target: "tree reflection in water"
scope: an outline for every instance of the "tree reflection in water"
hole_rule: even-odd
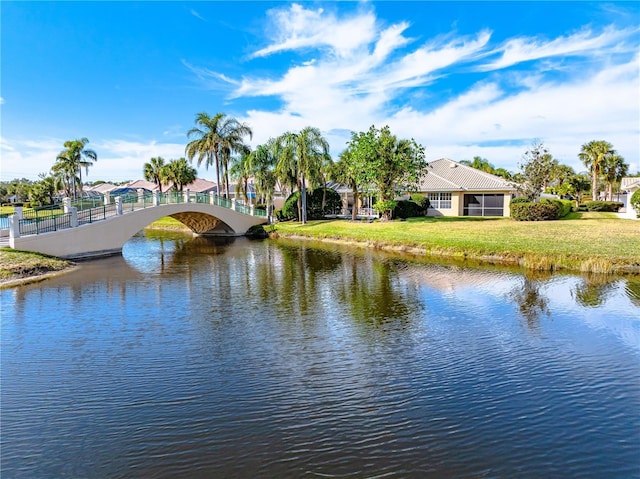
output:
[[[601,275],[591,274],[582,278],[582,281],[576,285],[575,289],[572,291],[572,295],[576,302],[582,306],[587,307],[599,307],[605,303],[609,294],[615,289],[616,282],[611,276],[602,274]]]
[[[533,272],[528,272],[523,275],[523,280],[521,285],[514,288],[508,295],[509,299],[517,304],[521,315],[526,321],[528,328],[533,331],[539,331],[541,316],[550,317],[549,300],[540,290],[546,280],[551,277],[549,273]]]

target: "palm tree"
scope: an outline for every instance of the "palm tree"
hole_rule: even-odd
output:
[[[581,151],[578,155],[579,158],[590,171],[592,178],[592,198],[595,202],[597,198],[597,184],[601,169],[607,157],[615,154],[613,147],[609,142],[594,140],[582,145]]]
[[[165,177],[167,180],[172,182],[175,189],[181,192],[183,191],[184,186],[191,184],[195,181],[197,174],[197,170],[188,164],[185,158],[181,158],[176,160],[172,160],[164,167]]]
[[[465,160],[460,161],[460,163],[478,170],[493,174],[495,171],[495,167],[486,159],[482,158],[478,156],[473,157],[473,161]]]
[[[321,176],[320,172],[323,164],[329,156],[329,146],[327,141],[322,135],[318,128],[306,127],[298,133],[287,132],[276,140],[278,144],[277,150],[279,154],[276,170],[281,178],[291,181],[294,177],[297,188],[301,192],[299,206],[301,222],[306,225],[306,189],[308,181],[312,188],[317,185]]]
[[[144,179],[148,181],[153,182],[158,186],[160,194],[162,192],[162,183],[165,179],[166,171],[165,164],[165,160],[161,157],[152,157],[149,162],[143,165],[143,171]]]
[[[58,159],[62,158],[62,161],[68,163],[69,168],[73,170],[73,176],[78,175],[76,179],[73,181],[74,185],[73,192],[74,198],[77,198],[76,191],[76,186],[79,186],[80,190],[80,196],[82,196],[82,167],[84,167],[88,175],[88,168],[93,165],[93,162],[97,161],[97,155],[95,151],[90,149],[86,149],[85,147],[89,140],[83,137],[79,139],[66,141],[64,144],[65,149],[59,154]]]
[[[264,145],[259,145],[249,156],[249,169],[254,177],[254,183],[256,190],[256,194],[259,194],[264,202],[268,213],[269,213],[275,190],[277,179],[275,172],[275,167],[276,161],[273,147],[275,142],[271,138],[268,143]]]
[[[191,162],[197,155],[197,164],[199,167],[204,159],[205,161],[205,166],[207,169],[215,162],[217,182],[216,180],[217,195],[220,195],[220,163],[218,154],[221,140],[220,129],[220,121],[226,116],[222,113],[218,113],[212,117],[206,113],[202,112],[197,114],[195,122],[197,126],[188,131],[187,136],[189,138],[196,137],[186,145],[185,152]]]
[[[608,185],[608,196],[609,200],[613,201],[613,184],[620,181],[628,172],[629,165],[625,163],[624,158],[617,154],[613,154],[606,157],[601,169],[604,177]]]
[[[227,116],[223,113],[218,113],[212,117],[202,111],[196,115],[196,126],[187,133],[188,138],[196,137],[186,145],[185,152],[191,162],[196,155],[198,167],[205,160],[206,169],[215,162],[217,182],[217,194],[220,195],[220,173],[221,159],[224,170],[225,187],[225,197],[228,197],[228,168],[232,152],[248,151],[248,147],[242,142],[245,136],[252,137],[252,131],[247,125]]]
[[[236,196],[242,195],[245,203],[249,203],[248,190],[248,182],[250,177],[252,176],[250,154],[246,153],[235,159],[230,169],[231,176],[236,182],[236,186],[235,190]]]
[[[249,126],[233,118],[223,118],[220,130],[220,146],[221,162],[223,170],[225,186],[225,197],[228,198],[229,194],[229,165],[232,153],[238,153],[247,155],[251,152],[249,146],[244,143],[244,137],[249,136],[250,140],[252,137],[252,131]]]
[[[65,196],[70,197],[75,196],[75,192],[76,184],[80,181],[77,175],[77,171],[76,164],[68,153],[64,152],[57,157],[55,162],[51,169],[53,175],[63,186]]]

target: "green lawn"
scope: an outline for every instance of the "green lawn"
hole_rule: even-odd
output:
[[[30,252],[19,251],[8,248],[0,248],[0,283],[7,281],[40,275],[41,274],[64,270],[74,264],[70,261]]]
[[[614,213],[571,213],[566,219],[546,222],[517,222],[507,218],[460,218],[430,217],[388,222],[353,222],[346,220],[333,220],[311,221],[306,226],[293,222],[278,223],[274,228],[277,234],[285,236],[298,235],[322,239],[353,241],[381,247],[401,247],[418,248],[424,255],[463,258],[518,264],[526,268],[545,270],[565,269],[598,272],[640,272],[640,221],[618,219]]]

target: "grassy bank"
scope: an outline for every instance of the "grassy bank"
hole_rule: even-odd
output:
[[[171,217],[167,216],[159,219],[148,225],[145,229],[175,230],[183,230],[190,231],[189,228],[179,221]]]
[[[366,246],[398,250],[436,257],[461,259],[466,258],[484,262],[514,264],[529,269],[549,271],[558,270],[568,270],[603,273],[640,273],[640,222],[620,219],[613,213],[572,213],[565,220],[545,222],[515,222],[508,218],[416,218],[405,221],[379,222],[353,222],[346,220],[332,220],[312,221],[305,225],[293,222],[279,223],[273,227],[272,235],[295,236],[360,244]]]
[[[71,268],[74,264],[70,261],[30,252],[18,251],[7,248],[0,248],[0,287],[9,286],[26,279],[43,278],[47,275],[65,270]]]

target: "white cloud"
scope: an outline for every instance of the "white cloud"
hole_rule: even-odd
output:
[[[357,50],[368,45],[375,35],[375,15],[368,13],[356,15],[345,19],[339,18],[321,8],[314,10],[307,9],[299,4],[293,4],[288,9],[278,8],[268,11],[271,24],[267,31],[272,34],[272,44],[255,52],[253,57],[263,57],[279,52],[303,48],[320,47],[328,47],[332,54],[342,57],[348,56]]]
[[[584,30],[569,36],[557,38],[553,40],[544,42],[534,38],[517,38],[509,40],[496,51],[502,51],[501,57],[495,61],[480,67],[483,71],[505,68],[522,62],[560,56],[583,55],[598,55],[598,52],[604,49],[618,51],[636,51],[638,46],[625,46],[623,41],[638,30],[619,30],[609,27],[599,34],[589,30]]]
[[[336,156],[344,147],[350,130],[365,130],[372,124],[389,124],[397,135],[414,138],[426,146],[430,159],[446,156],[456,159],[470,159],[476,155],[484,156],[498,166],[517,171],[523,153],[535,138],[541,138],[557,158],[579,170],[583,169],[577,158],[580,145],[592,139],[605,139],[612,142],[630,164],[632,172],[639,169],[638,122],[640,115],[639,58],[630,58],[629,51],[637,51],[637,30],[608,28],[599,32],[585,29],[573,34],[548,40],[518,38],[507,41],[498,48],[490,45],[491,33],[483,30],[474,36],[438,38],[416,46],[404,35],[410,26],[404,22],[382,29],[370,11],[361,15],[368,21],[358,22],[354,16],[343,20],[319,10],[311,11],[297,5],[288,10],[279,9],[275,18],[280,36],[272,45],[259,50],[260,56],[283,50],[318,47],[312,62],[306,61],[294,64],[278,77],[244,77],[231,97],[273,96],[280,99],[283,105],[279,111],[249,111],[243,120],[251,124],[255,132],[254,143],[259,143],[284,131],[314,125],[326,132],[344,130],[345,134],[332,134],[332,151]],[[396,101],[399,94],[409,91],[428,97],[432,86],[441,86],[452,76],[480,70],[495,70],[484,79],[470,83],[464,91],[452,94],[437,107],[429,110]],[[338,28],[344,25],[361,26],[362,30],[353,32],[357,42],[339,53],[324,37],[329,28]],[[535,68],[527,71],[507,68],[526,61],[535,61]],[[571,63],[571,57],[581,56],[579,67]],[[284,35],[286,25],[291,25],[291,34]],[[502,56],[486,64],[486,58],[494,58],[498,53]]]
[[[5,103],[5,99],[2,97],[0,97],[0,105],[4,104]]]

